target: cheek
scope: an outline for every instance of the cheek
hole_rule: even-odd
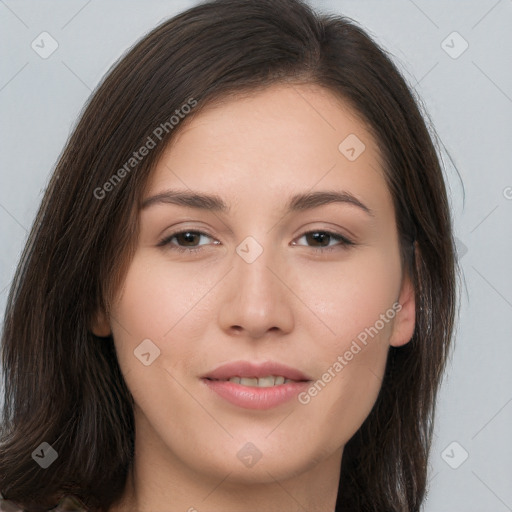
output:
[[[166,264],[165,260],[145,256],[143,250],[135,256],[127,273],[121,292],[118,296],[113,312],[115,318],[123,328],[126,323],[126,329],[135,338],[153,337],[157,340],[164,341],[192,309],[200,311],[197,307],[204,296],[215,284],[214,279],[206,274],[201,274],[201,279],[197,279],[197,272],[192,273],[186,268],[180,269],[173,265]]]
[[[203,273],[200,280],[187,269],[177,270],[176,266],[166,264],[165,260],[153,258],[142,250],[136,254],[128,270],[122,287],[112,310],[112,329],[118,358],[125,373],[134,369],[140,370],[141,362],[135,357],[134,353],[143,341],[149,339],[159,349],[159,354],[150,367],[168,368],[187,364],[194,356],[193,348],[195,341],[201,339],[203,326],[208,325],[206,317],[207,313],[202,306],[202,300],[215,285],[214,276]]]
[[[308,297],[308,304],[324,325],[316,321],[318,329],[315,339],[315,352],[318,363],[317,380],[299,399],[313,417],[331,417],[334,421],[322,423],[325,436],[338,443],[347,441],[361,425],[373,406],[381,387],[393,324],[396,314],[398,293],[401,279],[401,270],[397,251],[369,251],[342,264],[310,266],[308,276],[301,280],[302,294]],[[345,438],[340,440],[340,432]],[[314,319],[312,314],[311,326]]]
[[[204,326],[208,325],[208,312],[203,309],[201,299],[215,286],[215,277],[201,274],[201,280],[187,269],[177,270],[176,265],[169,265],[161,258],[157,259],[140,249],[132,261],[112,311],[112,328],[118,359],[127,385],[136,403],[136,409],[164,429],[172,426],[173,438],[177,444],[188,442],[186,424],[183,420],[191,415],[200,417],[203,421],[204,412],[187,390],[189,382],[182,376],[189,378],[197,373],[198,364],[203,356],[197,347],[204,335]],[[155,345],[147,344],[144,353],[150,352],[150,364],[146,365],[136,356],[143,341],[149,339]]]
[[[395,311],[389,311],[398,298],[401,279],[401,270],[398,251],[393,248],[369,249],[353,255],[345,261],[326,263],[304,263],[304,268],[298,273],[301,277],[295,281],[299,284],[297,295],[307,298],[307,304],[312,314],[304,310],[303,317],[309,316],[311,325],[316,314],[318,327],[315,342],[319,354],[327,357],[323,363],[332,362],[333,355],[341,354],[350,347],[351,341],[371,329],[376,340],[387,340],[391,333]],[[357,359],[362,359],[372,351],[369,343],[364,356]],[[377,322],[378,334],[373,333]],[[381,315],[386,316],[383,321]]]

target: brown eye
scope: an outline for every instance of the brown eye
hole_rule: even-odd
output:
[[[348,246],[355,245],[352,241],[340,234],[321,230],[311,231],[304,234],[299,238],[305,238],[308,245],[315,249],[322,251],[329,250],[333,250],[337,248],[343,248]]]
[[[185,232],[181,232],[176,234],[173,238],[177,238],[175,239],[179,242],[180,246],[182,243],[187,246],[196,246],[195,242],[199,242],[200,237],[201,235],[196,232],[187,231]]]
[[[202,236],[203,237],[213,239],[209,234],[200,231],[187,230],[176,232],[166,237],[158,243],[158,247],[167,247],[172,250],[175,250],[179,252],[197,252],[203,250],[203,245],[209,245],[208,243],[199,245]],[[218,244],[219,242],[215,240],[214,244]],[[176,238],[176,242],[172,241]]]

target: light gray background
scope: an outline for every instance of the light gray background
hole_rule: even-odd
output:
[[[430,512],[512,512],[512,324],[512,274],[511,267],[512,239],[512,175],[511,171],[512,119],[512,0],[452,1],[399,0],[387,1],[364,1],[310,0],[319,10],[344,14],[357,20],[392,54],[411,85],[418,91],[437,131],[457,170],[443,151],[459,247],[463,277],[456,347],[440,394],[429,493],[425,511]],[[0,18],[2,38],[0,73],[1,151],[0,223],[2,243],[0,250],[0,305],[2,318],[9,285],[47,181],[83,104],[104,73],[124,51],[160,21],[194,5],[196,1],[146,1],[94,0],[28,1],[0,0]],[[45,30],[59,43],[57,51],[44,60],[30,47],[33,40]],[[456,30],[470,46],[455,60],[444,51],[442,41],[457,53],[463,43],[457,36],[445,39]],[[460,465],[465,450],[470,456]]]

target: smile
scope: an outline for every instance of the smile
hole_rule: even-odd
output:
[[[222,399],[237,407],[248,409],[264,410],[277,407],[291,400],[310,385],[312,378],[298,369],[275,362],[270,361],[259,363],[247,361],[234,361],[220,366],[209,373],[201,377],[201,381],[207,386],[208,390],[214,392],[211,396],[213,400]]]
[[[257,378],[257,377],[252,378],[235,376],[228,379],[219,379],[218,380],[232,382],[243,386],[252,387],[265,388],[277,386],[297,381],[280,376],[275,376],[271,375],[269,376],[261,377]],[[217,379],[211,379],[216,381]]]

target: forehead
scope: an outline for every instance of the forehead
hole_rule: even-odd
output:
[[[261,199],[283,202],[284,196],[316,189],[347,189],[358,198],[373,196],[375,201],[390,201],[382,169],[381,158],[376,142],[365,125],[345,102],[326,89],[315,85],[278,84],[252,94],[223,99],[210,105],[186,122],[171,141],[156,166],[150,179],[148,195],[160,192],[167,187],[219,193],[229,204],[247,200],[262,204]]]

